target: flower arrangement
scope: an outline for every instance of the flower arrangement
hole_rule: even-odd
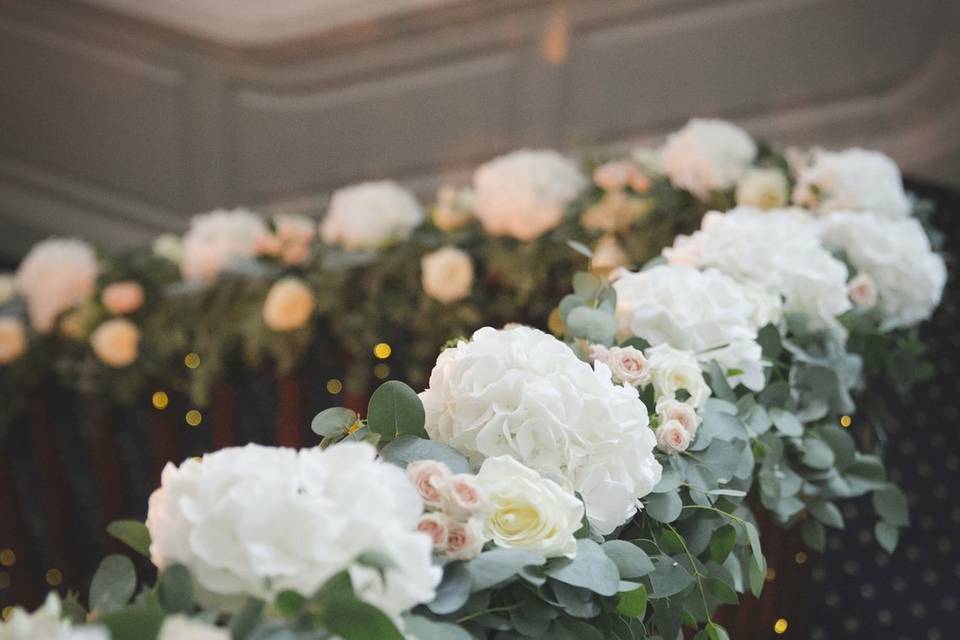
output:
[[[870,380],[917,351],[913,333],[938,304],[947,273],[920,216],[910,215],[895,166],[876,153],[816,153],[788,162],[728,123],[693,121],[652,158],[647,152],[597,165],[587,194],[571,163],[553,154],[518,152],[478,169],[473,196],[446,190],[436,210],[439,223],[423,232],[432,251],[458,237],[465,252],[435,259],[447,273],[488,277],[501,253],[554,233],[590,260],[592,271],[572,274],[572,292],[548,301],[551,333],[520,325],[480,328],[441,351],[422,393],[393,380],[374,391],[364,414],[338,406],[319,413],[310,425],[321,443],[303,451],[256,446],[223,450],[165,469],[145,522],[115,522],[108,531],[151,560],[160,573],[156,584],[137,593],[134,565],[122,556],[108,556],[93,580],[87,605],[52,598],[33,616],[18,610],[0,629],[0,638],[43,633],[66,639],[201,637],[413,638],[452,640],[495,637],[674,638],[687,626],[698,640],[729,639],[715,611],[763,588],[767,569],[754,513],[763,510],[783,527],[798,527],[809,547],[823,549],[826,528],[844,526],[838,502],[872,493],[878,544],[891,553],[909,520],[905,496],[885,475],[881,451],[855,439],[841,426]],[[310,246],[306,224],[261,226],[243,212],[197,221],[197,235],[227,225],[231,230],[192,259],[205,294],[160,267],[149,280],[129,277],[144,258],[134,253],[128,271],[115,265],[96,298],[43,297],[29,285],[63,253],[87,267],[91,254],[72,245],[37,250],[18,286],[44,318],[90,329],[91,352],[107,367],[120,369],[146,357],[147,337],[165,311],[150,304],[155,295],[211,296],[210,283],[260,307],[252,317],[237,316],[245,331],[304,332],[289,325],[323,314],[332,329],[338,315],[319,280],[346,287],[353,269],[394,284],[404,281],[397,262],[423,250],[417,243],[418,204],[392,184],[372,183],[339,195],[320,235],[345,247]],[[0,349],[15,365],[45,339],[11,320],[0,326]],[[635,244],[638,226],[667,202],[678,213],[662,227],[685,233],[656,247]],[[472,242],[461,227],[471,209],[483,224],[486,265],[467,270]],[[386,236],[353,227],[363,211],[391,211]],[[424,289],[442,288],[451,305],[463,293],[423,274]],[[201,320],[237,312],[204,304]],[[566,232],[595,241],[596,253]],[[166,257],[151,255],[146,262],[173,266]],[[500,198],[503,185],[526,192]],[[202,325],[189,338],[203,340]]]

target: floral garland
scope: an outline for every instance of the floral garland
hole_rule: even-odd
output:
[[[870,367],[878,373],[889,362],[869,350],[893,347],[937,306],[946,272],[900,186],[895,166],[877,154],[816,152],[796,166],[794,200],[812,208],[783,208],[789,184],[765,169],[751,169],[753,141],[726,123],[696,121],[670,138],[659,156],[668,180],[700,196],[735,188],[742,206],[709,213],[691,234],[679,237],[642,271],[580,272],[550,318],[555,337],[527,326],[486,327],[452,343],[439,355],[423,393],[394,380],[376,389],[363,416],[348,408],[327,408],[310,425],[322,443],[300,452],[254,445],[227,449],[165,469],[160,487],[151,497],[147,522],[114,522],[109,532],[151,559],[159,571],[158,583],[136,595],[135,566],[122,556],[108,556],[93,580],[88,607],[53,597],[32,616],[18,609],[0,630],[0,638],[43,633],[66,639],[305,637],[459,639],[500,637],[675,638],[686,625],[702,640],[730,638],[714,617],[717,608],[763,589],[767,569],[753,512],[762,508],[784,527],[799,526],[806,544],[821,550],[827,528],[844,526],[837,502],[870,493],[878,516],[875,538],[890,553],[909,518],[904,494],[885,477],[880,451],[859,444],[843,426]],[[584,216],[602,218],[603,201],[638,187],[638,164],[603,164],[595,178],[608,189]],[[533,156],[519,155],[492,164],[486,171],[512,174]],[[492,228],[517,224],[510,217],[490,215]],[[557,223],[542,210],[531,228]]]

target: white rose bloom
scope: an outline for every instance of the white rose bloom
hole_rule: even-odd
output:
[[[838,152],[832,152],[818,149],[813,151],[806,164],[797,168],[797,182],[793,195],[795,203],[819,212],[847,211],[867,211],[894,218],[910,216],[911,206],[903,187],[901,174],[895,162],[883,153],[854,148]]]
[[[678,392],[682,390],[688,394],[687,398],[681,401],[696,409],[700,409],[711,394],[711,390],[704,378],[697,357],[693,352],[675,349],[666,343],[646,349],[646,355],[651,371],[651,381],[653,385],[657,403],[664,399],[677,399]]]
[[[701,271],[688,266],[660,265],[647,270],[622,276],[613,284],[617,294],[617,315],[622,336],[638,336],[652,345],[667,344],[676,349],[695,352],[702,363],[716,360],[724,371],[734,369],[744,372],[729,377],[732,384],[741,383],[754,390],[762,389],[764,382],[761,348],[756,341],[758,328],[754,320],[755,308],[742,285],[715,269]]]
[[[14,608],[6,622],[0,622],[0,640],[110,640],[110,635],[106,629],[98,626],[74,627],[70,621],[61,618],[62,610],[61,602],[57,593],[51,592],[42,606],[31,614],[20,608]]]
[[[471,257],[464,251],[454,247],[445,247],[423,256],[421,260],[421,281],[424,291],[431,297],[444,304],[448,304],[469,297],[472,290],[474,271]]]
[[[738,181],[735,194],[737,204],[740,205],[756,207],[760,209],[772,209],[786,206],[789,202],[789,187],[786,175],[778,169],[772,168],[755,168],[750,170]]]
[[[320,224],[320,236],[325,243],[342,247],[349,250],[376,250],[394,242],[407,239],[425,219],[424,211],[411,192],[392,181],[375,181],[362,183],[342,188],[333,193],[327,213]]]
[[[20,358],[26,350],[28,342],[27,333],[23,323],[19,318],[8,316],[0,316],[0,365],[10,364]]]
[[[567,206],[589,184],[575,163],[555,151],[518,150],[494,159],[479,167],[474,174],[475,214],[489,234],[495,236],[511,236],[519,240],[529,242],[561,224]]]
[[[490,457],[484,461],[477,475],[478,484],[488,497],[490,504],[484,523],[484,532],[497,546],[538,551],[549,557],[565,556],[572,559],[576,552],[576,533],[582,525],[584,505],[569,489],[565,489],[509,456]]]
[[[663,471],[652,455],[655,442],[644,406],[635,388],[613,384],[609,367],[599,361],[594,368],[578,359],[566,344],[540,331],[522,326],[498,331],[488,327],[476,331],[471,342],[463,341],[441,353],[431,374],[430,385],[421,395],[426,411],[426,428],[431,438],[449,444],[466,455],[476,468],[488,457],[510,455],[525,465],[548,476],[565,479],[583,497],[592,528],[606,535],[637,512],[639,499],[649,493]]]
[[[231,260],[255,257],[258,244],[269,232],[266,225],[258,215],[246,209],[237,209],[232,211],[220,210],[192,217],[190,229],[182,240],[182,254],[180,264],[182,277],[187,281],[209,283],[215,281]]]
[[[26,301],[32,327],[39,333],[48,333],[52,331],[57,317],[64,312],[85,301],[94,294],[98,269],[95,253],[87,243],[74,239],[49,239],[34,245],[21,263],[16,273],[16,288]]]
[[[690,445],[692,438],[690,433],[677,420],[668,420],[656,429],[656,435],[658,448],[665,453],[673,455],[684,452]]]
[[[738,207],[726,213],[711,212],[704,216],[700,230],[694,233],[690,241],[696,242],[701,267],[712,267],[746,284],[757,286],[783,299],[783,313],[805,313],[812,317],[818,326],[838,328],[837,317],[851,308],[846,286],[848,272],[844,263],[837,259],[820,243],[818,221],[801,209],[785,209],[766,211],[745,207]]]
[[[845,252],[847,258],[860,274],[867,274],[876,286],[877,306],[884,318],[884,328],[912,326],[929,317],[940,302],[946,279],[946,268],[942,257],[932,251],[929,240],[920,223],[914,218],[891,218],[869,213],[838,212],[831,215],[824,221],[822,240],[828,247]]]
[[[254,445],[225,449],[163,469],[161,487],[151,495],[146,525],[151,535],[150,556],[159,569],[180,562],[190,569],[197,586],[198,598],[206,605],[229,610],[239,605],[246,595],[271,600],[279,591],[292,590],[311,596],[331,577],[348,568],[358,596],[394,616],[433,598],[442,572],[431,564],[431,539],[416,529],[424,505],[402,469],[377,459],[375,448],[363,443],[342,443],[324,450],[314,449],[295,450]],[[355,559],[369,551],[389,557],[394,566],[383,571],[358,565]]]
[[[166,618],[161,627],[157,640],[231,640],[231,634],[229,630],[211,625],[199,620],[195,620],[183,615],[174,615]]]
[[[756,145],[748,133],[730,122],[722,120],[693,118],[682,129],[669,135],[665,144],[659,152],[663,172],[675,187],[687,190],[702,199],[708,197],[711,192],[733,187],[751,165],[757,153]]]
[[[11,274],[5,273],[0,275],[0,305],[4,304],[16,296],[17,295],[15,277]]]

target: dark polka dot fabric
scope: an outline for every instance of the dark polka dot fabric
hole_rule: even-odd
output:
[[[876,544],[873,532],[875,515],[869,498],[844,505],[845,530],[831,532],[824,555],[811,554],[812,575],[808,601],[808,629],[800,636],[816,640],[857,639],[894,640],[945,640],[960,637],[960,508],[960,313],[960,295],[956,259],[960,252],[960,194],[942,189],[913,185],[916,191],[939,202],[936,226],[944,232],[950,277],[942,304],[932,321],[922,330],[938,372],[933,379],[916,387],[905,399],[892,391],[878,390],[891,416],[883,424],[888,437],[884,454],[891,478],[906,490],[911,512],[911,525],[902,536],[896,554],[889,556]],[[856,416],[851,429],[868,428],[863,416]],[[789,629],[784,635],[771,634],[771,638],[792,638]]]

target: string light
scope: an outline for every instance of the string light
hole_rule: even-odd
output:
[[[850,415],[845,415],[840,418],[840,425],[844,428],[849,428],[852,424],[852,419]]]
[[[157,391],[152,394],[152,404],[156,410],[164,410],[169,404],[169,398],[167,394],[163,391]]]
[[[14,565],[16,561],[16,555],[13,550],[9,548],[4,548],[0,553],[0,562],[3,566],[10,567]]]
[[[796,563],[800,565],[804,564],[807,560],[807,555],[804,551],[800,551],[796,553],[795,558]]]
[[[388,377],[390,373],[390,370],[388,365],[381,363],[375,366],[373,370],[375,376],[379,379],[384,379]]]
[[[388,343],[382,342],[375,345],[373,349],[373,352],[376,358],[383,360],[389,358],[392,352],[391,346]]]
[[[186,423],[191,427],[195,427],[200,425],[202,421],[202,417],[201,412],[195,409],[191,409],[186,413],[185,418]]]
[[[63,579],[63,576],[61,571],[55,568],[47,570],[45,577],[47,583],[51,586],[57,586],[61,584]]]
[[[184,363],[187,368],[192,369],[197,369],[200,365],[200,356],[194,352],[189,352],[184,358]]]
[[[330,394],[335,395],[340,393],[343,387],[342,382],[338,379],[334,378],[327,381],[326,385],[326,389]]]
[[[783,618],[779,618],[774,624],[773,628],[775,633],[779,635],[784,634],[787,630],[789,625],[787,620]]]

